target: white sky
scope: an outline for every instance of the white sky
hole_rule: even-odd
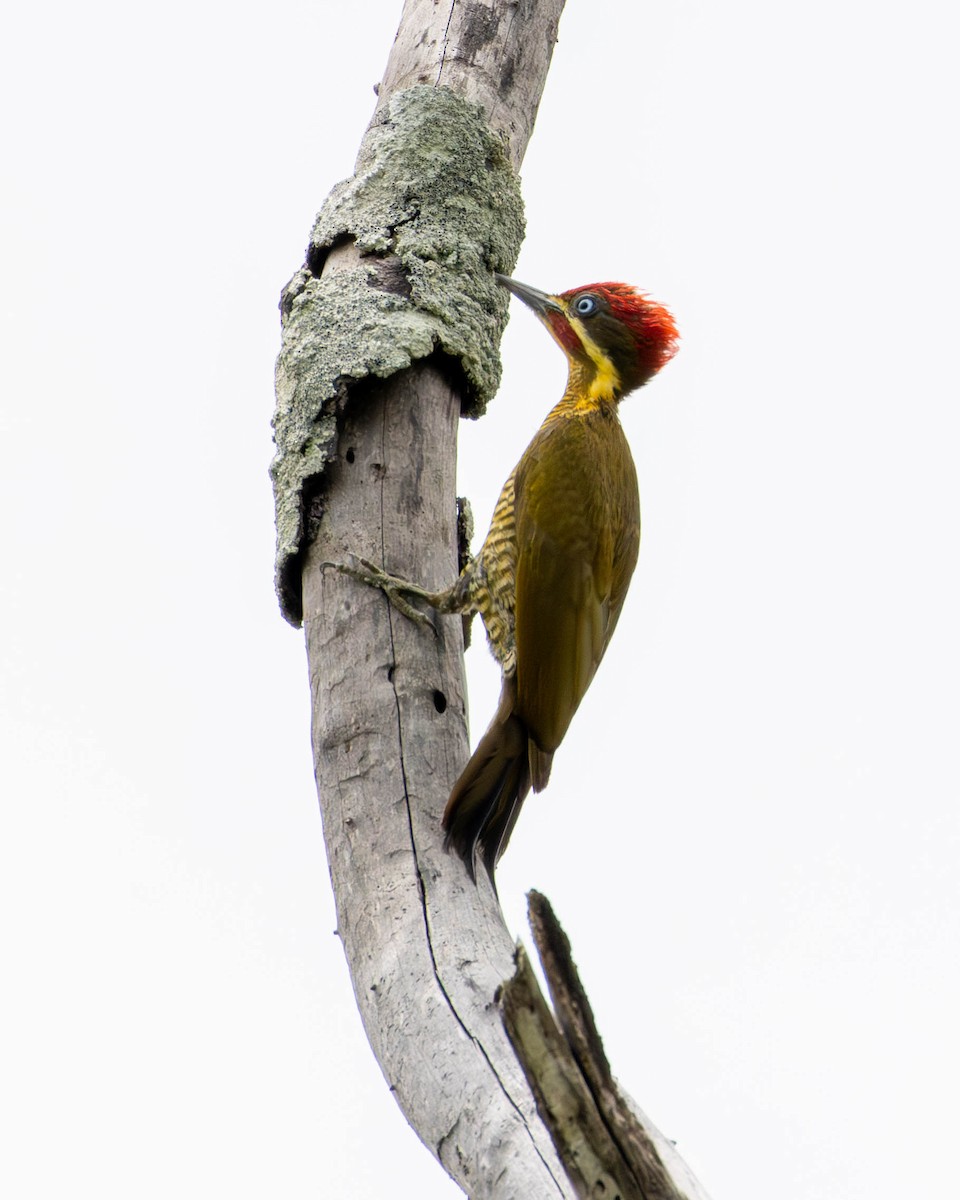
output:
[[[801,6],[570,0],[524,175],[529,231],[516,276],[548,290],[622,277],[674,307],[685,341],[676,362],[623,408],[641,479],[645,526],[640,565],[613,648],[557,759],[549,792],[530,801],[498,876],[511,928],[524,935],[523,892],[534,885],[549,895],[570,936],[616,1072],[719,1200],[859,1200],[946,1194],[955,1172],[960,984],[958,893],[958,485],[956,67],[944,6],[837,2]],[[349,175],[399,17],[400,2],[241,4],[199,0],[146,9],[96,0],[92,4],[34,3],[6,16],[0,64],[4,133],[0,278],[1,786],[0,1091],[4,1098],[0,1191],[6,1197],[325,1197],[442,1199],[459,1194],[405,1125],[364,1042],[338,940],[312,780],[303,638],[280,620],[272,594],[272,505],[267,473],[279,288],[300,264],[314,213],[335,181]],[[505,384],[486,421],[463,427],[461,475],[483,527],[498,486],[563,384],[562,358],[522,309],[504,338]],[[497,677],[481,646],[470,660],[475,736],[492,709]]]

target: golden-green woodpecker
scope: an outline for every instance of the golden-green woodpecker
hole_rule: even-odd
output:
[[[565,353],[570,367],[567,385],[502,488],[485,542],[451,589],[435,594],[378,572],[356,573],[383,588],[405,612],[403,594],[421,597],[441,612],[480,613],[503,676],[500,702],[491,723],[452,790],[442,819],[448,840],[474,877],[478,854],[490,875],[506,846],[527,792],[547,786],[553,757],[599,665],[617,623],[637,559],[640,535],[639,496],[634,462],[618,416],[618,402],[646,382],[675,354],[679,334],[669,311],[623,283],[597,283],[552,296],[498,274],[497,281],[533,310]]]

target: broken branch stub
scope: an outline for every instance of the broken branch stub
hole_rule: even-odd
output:
[[[612,1200],[707,1200],[707,1196],[666,1137],[640,1112],[612,1076],[589,1002],[572,957],[570,944],[547,899],[533,890],[528,897],[530,923],[553,1005],[553,1012],[546,1003],[522,946],[517,945],[515,975],[501,987],[500,1002],[504,1025],[536,1099],[537,1107],[579,1197],[609,1196]]]

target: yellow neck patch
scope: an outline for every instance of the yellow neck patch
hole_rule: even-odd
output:
[[[589,383],[583,402],[590,406],[614,400],[621,384],[621,379],[614,365],[610,359],[588,334],[583,322],[572,316],[569,321],[576,332],[595,369],[595,373]]]

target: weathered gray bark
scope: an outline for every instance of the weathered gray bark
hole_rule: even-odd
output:
[[[440,818],[447,794],[468,754],[461,623],[456,617],[437,622],[438,638],[399,617],[379,594],[321,564],[359,554],[435,587],[456,578],[455,434],[465,398],[445,360],[425,358],[386,379],[351,387],[319,499],[324,511],[303,564],[303,607],[313,699],[316,772],[341,935],[366,1033],[407,1120],[454,1178],[472,1197],[572,1197],[575,1193],[553,1149],[493,999],[514,968],[514,946],[490,887],[473,887],[459,861],[443,852]],[[401,91],[426,84],[449,88],[481,106],[492,129],[502,134],[514,168],[523,157],[552,50],[563,0],[525,0],[518,4],[464,4],[409,0],[379,94],[376,123]],[[335,270],[355,254],[349,247],[326,257],[325,271]]]
[[[513,971],[514,947],[488,884],[473,887],[459,860],[443,853],[440,817],[448,792],[468,752],[460,623],[455,617],[438,621],[439,638],[419,629],[390,608],[382,596],[321,564],[356,552],[436,586],[455,577],[454,450],[461,403],[440,370],[427,366],[402,373],[349,406],[340,440],[341,454],[331,473],[328,508],[304,571],[304,610],[314,709],[314,754],[341,935],[368,1037],[398,1101],[414,1129],[473,1198],[573,1196],[503,1027],[494,996]],[[436,513],[436,533],[423,534],[423,513]],[[349,488],[350,504],[334,500]]]
[[[379,107],[395,92],[421,84],[449,88],[483,109],[491,127],[504,134],[514,169],[519,169],[533,130],[565,0],[489,0],[467,3],[436,0],[406,0],[398,33],[379,91]]]
[[[399,616],[381,595],[326,565],[358,554],[435,589],[457,577],[455,477],[457,424],[463,411],[481,406],[492,371],[482,348],[473,362],[456,361],[458,329],[448,314],[461,309],[496,351],[502,300],[487,289],[494,269],[510,272],[511,239],[484,233],[483,219],[456,243],[456,215],[438,232],[417,195],[396,217],[384,202],[366,225],[354,202],[384,174],[367,153],[361,187],[346,184],[318,220],[307,264],[284,293],[285,343],[278,365],[278,586],[286,616],[305,625],[312,697],[315,768],[340,932],[367,1036],[399,1104],[417,1133],[469,1196],[527,1200],[583,1194],[561,1161],[504,1024],[499,997],[516,968],[515,949],[488,881],[472,885],[460,860],[443,852],[439,817],[468,751],[460,618],[435,618],[437,636]],[[522,159],[546,75],[563,0],[408,0],[370,130],[382,144],[417,109],[425,88],[452,89],[451,120],[457,123],[462,98],[477,104],[515,169]],[[348,365],[331,368],[328,351],[347,330],[361,346]],[[467,275],[462,303],[430,289],[447,267],[451,281]],[[481,190],[451,198],[464,209],[497,205]],[[350,213],[339,237],[334,218],[341,209]],[[495,176],[496,152],[480,147]]]

